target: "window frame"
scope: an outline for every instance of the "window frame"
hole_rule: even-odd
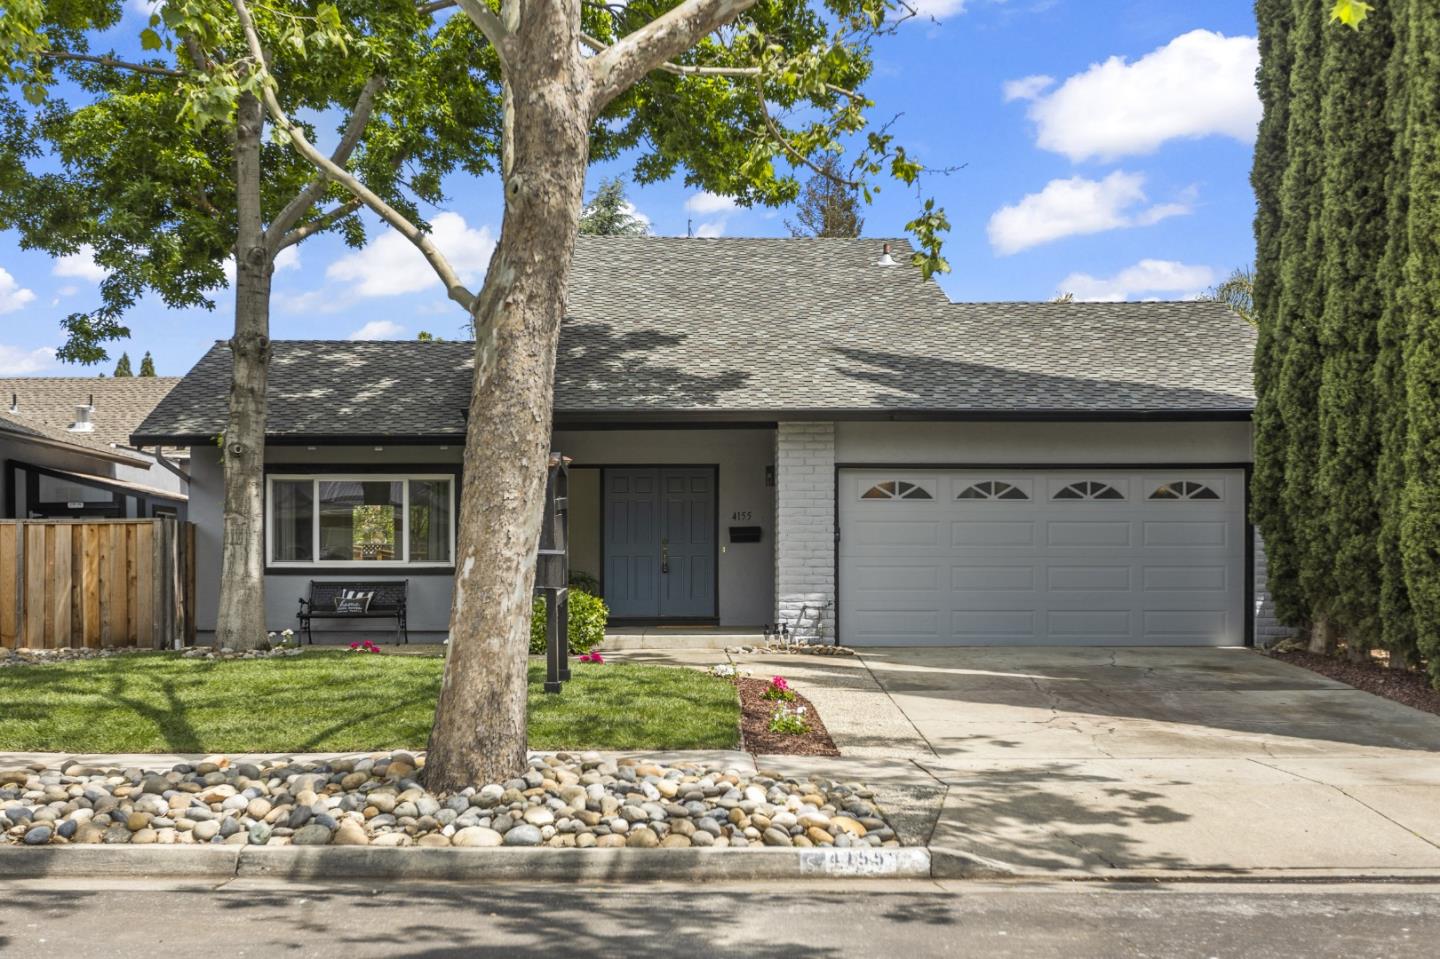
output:
[[[1222,502],[1226,499],[1223,484],[1210,480],[1187,479],[1165,481],[1155,484],[1146,498],[1146,502],[1169,503],[1211,503]],[[1173,490],[1171,495],[1159,495],[1161,490]],[[1199,495],[1208,491],[1209,495]]]
[[[265,552],[267,570],[290,571],[417,569],[453,570],[457,543],[458,519],[457,504],[459,477],[454,472],[395,472],[373,473],[356,471],[311,473],[307,472],[278,471],[267,473],[265,479]],[[401,508],[404,521],[402,543],[404,559],[395,560],[320,560],[320,482],[400,482],[402,490]],[[449,561],[410,561],[411,531],[410,521],[411,485],[415,481],[446,481],[449,485]],[[275,501],[274,484],[278,482],[310,482],[312,486],[312,559],[303,561],[274,559]]]

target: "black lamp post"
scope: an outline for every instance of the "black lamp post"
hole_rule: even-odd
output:
[[[535,589],[544,596],[546,613],[546,680],[543,688],[546,693],[560,693],[563,683],[571,678],[568,660],[568,477],[569,459],[557,452],[551,452],[544,509],[537,561]]]

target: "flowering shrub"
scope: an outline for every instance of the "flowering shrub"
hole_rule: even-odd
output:
[[[802,735],[810,732],[810,727],[804,716],[806,710],[804,706],[790,707],[782,704],[777,707],[770,720],[769,727],[770,732],[794,735]]]
[[[790,702],[795,700],[795,694],[783,677],[778,675],[773,677],[762,695],[763,699],[775,701]]]
[[[605,660],[599,650],[593,652],[582,654],[579,658],[578,662],[585,663],[604,664]]]
[[[362,642],[352,642],[349,647],[350,651],[354,652],[373,653],[381,653],[381,649],[368,639]]]
[[[749,671],[740,669],[731,663],[713,665],[709,671],[712,676],[729,680],[735,682],[750,675]]]

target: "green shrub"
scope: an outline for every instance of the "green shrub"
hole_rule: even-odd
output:
[[[569,652],[576,655],[588,652],[602,643],[608,618],[608,608],[599,597],[573,587],[569,592],[569,613],[568,630]],[[533,608],[531,630],[530,653],[543,654],[546,650],[546,606],[543,597],[536,597]]]

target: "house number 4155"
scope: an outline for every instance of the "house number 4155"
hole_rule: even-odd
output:
[[[750,521],[753,515],[753,511],[737,511],[732,513],[731,521]]]

